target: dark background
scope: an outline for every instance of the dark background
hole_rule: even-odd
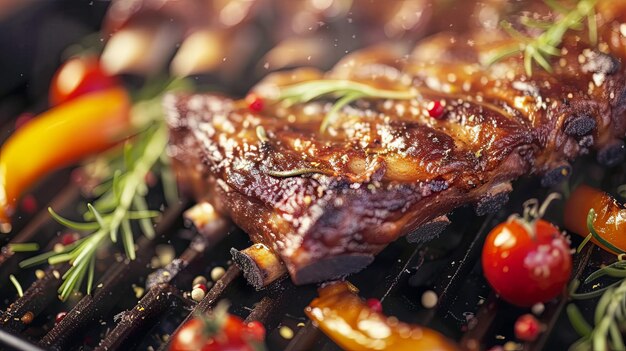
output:
[[[17,115],[26,111],[36,113],[46,109],[48,86],[54,72],[62,60],[65,51],[70,45],[78,42],[87,35],[97,31],[109,5],[109,1],[64,0],[60,1],[45,0],[5,2],[0,2],[0,130],[7,130],[3,126]],[[0,140],[7,138],[3,131]]]

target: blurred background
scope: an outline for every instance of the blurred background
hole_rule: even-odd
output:
[[[497,8],[504,6],[505,1],[493,0],[484,2],[443,0],[206,0],[123,0],[111,1],[63,0],[59,1],[27,0],[0,0],[0,121],[6,121],[25,111],[36,113],[47,107],[46,96],[50,81],[57,67],[73,55],[90,52],[101,55],[102,65],[111,73],[123,75],[130,84],[152,77],[191,76],[200,85],[234,94],[243,94],[253,84],[269,72],[304,65],[327,69],[344,56],[359,48],[385,41],[397,43],[392,49],[409,51],[411,43],[430,33],[447,29],[461,30],[476,23],[497,25]],[[386,43],[385,50],[393,47]]]
[[[47,107],[47,93],[51,78],[61,62],[64,51],[73,44],[79,42],[85,37],[98,31],[110,3],[97,1],[80,1],[0,0],[0,124],[14,118],[27,109],[38,113]]]

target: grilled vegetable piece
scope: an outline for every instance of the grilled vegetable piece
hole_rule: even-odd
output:
[[[564,36],[562,56],[554,59],[553,72],[537,69],[528,77],[522,56],[512,56],[486,67],[480,64],[481,53],[512,44],[510,36],[492,31],[462,36],[444,33],[421,42],[408,57],[378,50],[363,51],[347,56],[325,75],[310,68],[272,75],[252,90],[266,100],[262,111],[252,111],[246,102],[213,95],[191,95],[171,97],[167,100],[172,149],[181,182],[198,198],[212,201],[218,211],[228,215],[256,241],[272,249],[284,262],[293,280],[298,284],[327,280],[361,270],[388,244],[460,206],[473,203],[480,214],[499,209],[512,189],[510,181],[528,173],[546,177],[545,185],[567,178],[570,161],[595,149],[601,156],[621,142],[626,130],[626,93],[624,72],[617,57],[599,51],[578,32]],[[334,82],[324,97],[347,97],[347,87],[359,87],[359,93],[383,90],[389,98],[376,98],[376,93],[363,96],[333,112],[333,101],[318,99],[309,102],[304,88],[298,102],[280,100],[280,93],[302,87],[315,87]],[[601,38],[621,21],[611,12],[602,12],[598,33]],[[443,115],[433,118],[429,112],[435,101],[444,106]],[[614,47],[616,55],[625,53]]]
[[[99,92],[95,92],[79,97],[48,110],[17,130],[0,148],[0,224],[9,222],[17,201],[23,192],[43,176],[56,169],[66,166],[87,156],[104,150],[118,143],[132,131],[130,119],[130,101],[126,91],[119,86]]]
[[[97,57],[88,55],[72,57],[67,61],[58,69],[53,78],[50,87],[49,100],[51,105],[54,106],[86,94],[105,90],[121,86],[121,82],[114,76],[108,75],[102,68]]]
[[[626,220],[626,208],[611,196],[604,192],[586,185],[579,185],[571,194],[566,204],[564,212],[564,223],[565,227],[572,232],[584,237],[587,237],[590,233],[587,223],[590,210],[593,210],[592,221],[593,227],[600,239],[592,236],[590,240],[607,251],[619,254],[626,252]]]
[[[392,350],[396,351],[415,350],[433,351],[458,350],[456,346],[436,331],[420,326],[403,323],[392,317],[388,317],[380,312],[374,310],[363,300],[358,295],[358,289],[348,282],[332,282],[319,289],[319,297],[313,300],[305,310],[308,317],[313,320],[326,335],[346,350],[360,351],[377,350]]]
[[[546,302],[562,294],[569,280],[572,269],[572,261],[569,244],[557,227],[543,219],[539,219],[524,223],[521,219],[512,218],[505,222],[500,224],[491,231],[486,239],[482,254],[482,261],[483,273],[490,284],[502,299],[518,306],[529,307],[535,304]]]
[[[265,328],[260,322],[254,321],[246,323],[241,318],[227,313],[227,308],[222,304],[217,306],[213,313],[198,315],[186,322],[174,336],[169,351],[262,351],[266,350],[264,345],[265,335]]]

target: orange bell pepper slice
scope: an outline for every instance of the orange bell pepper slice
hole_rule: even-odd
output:
[[[609,244],[606,245],[592,237],[591,241],[605,250],[617,254],[621,253],[607,246],[612,246],[622,251],[626,251],[626,208],[618,202],[610,195],[602,191],[586,185],[579,185],[571,194],[565,206],[564,215],[564,225],[566,229],[583,237],[589,236],[589,231],[587,225],[587,217],[590,210],[593,209],[596,215],[593,223],[593,227],[601,239]]]
[[[0,149],[0,227],[10,227],[10,217],[14,212],[16,204],[23,192],[43,176],[52,171],[76,162],[87,156],[103,151],[124,139],[131,130],[130,112],[131,104],[127,91],[120,86],[84,95],[46,111],[16,131],[8,139]]]
[[[313,320],[326,335],[344,349],[354,351],[390,350],[397,351],[411,351],[415,350],[428,351],[442,351],[459,350],[455,345],[439,333],[426,327],[399,322],[395,317],[388,317],[381,313],[373,310],[357,295],[358,289],[348,282],[334,282],[324,286],[318,290],[319,298],[314,299],[305,310],[308,317]]]

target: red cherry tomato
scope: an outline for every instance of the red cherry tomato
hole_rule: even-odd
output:
[[[100,91],[117,86],[120,84],[117,78],[109,75],[101,68],[98,58],[93,56],[87,56],[83,57],[73,57],[59,67],[52,80],[50,90],[50,103],[54,106],[70,100],[79,96],[92,92]]]
[[[554,225],[542,219],[538,219],[525,225],[521,219],[512,219],[495,227],[489,234],[483,247],[482,258],[483,271],[487,280],[502,299],[519,306],[526,307],[553,299],[562,292],[570,277],[572,266],[572,261],[569,244],[564,237]]]
[[[266,330],[262,323],[261,323],[257,321],[253,321],[251,322],[250,322],[246,325],[247,329],[247,333],[251,336],[253,340],[263,341],[265,337]]]
[[[201,350],[207,340],[203,333],[204,325],[203,321],[197,318],[193,318],[184,324],[181,328],[175,335],[170,347],[170,351],[182,351]]]
[[[265,336],[265,329],[260,322],[255,322],[245,323],[239,317],[227,315],[217,318],[210,316],[192,319],[183,325],[179,331],[174,335],[169,351],[190,351],[194,350],[209,351],[250,351],[265,350],[263,343]]]

